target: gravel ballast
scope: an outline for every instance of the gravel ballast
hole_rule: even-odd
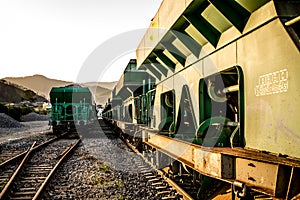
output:
[[[48,189],[45,194],[44,199],[98,199],[102,200],[121,199],[134,199],[138,200],[143,199],[157,199],[156,193],[152,188],[148,186],[137,165],[143,162],[141,158],[134,153],[118,138],[105,135],[99,126],[97,129],[91,130],[83,130],[81,135],[82,139],[82,144],[74,153],[72,157],[60,167],[59,172],[55,175],[50,184]]]
[[[0,113],[0,128],[21,128],[25,126],[11,117],[3,113]]]
[[[30,113],[21,117],[21,121],[25,122],[34,121],[48,121],[49,119],[50,118],[46,115],[36,114],[38,113],[33,112],[31,113]]]
[[[117,137],[108,137],[104,134],[99,125],[95,129],[89,130],[84,130],[81,135],[82,139],[81,145],[74,151],[72,156],[67,159],[59,168],[53,177],[51,182],[42,199],[98,199],[102,200],[119,199],[157,199],[155,191],[149,187],[141,173],[141,169],[137,168],[138,163],[142,163],[142,159],[136,155]],[[10,129],[14,131],[6,135],[5,140],[10,142],[10,146],[12,141],[16,141],[15,135],[21,137],[32,138],[33,141],[36,134],[48,134],[44,132],[47,122],[42,121],[38,122],[21,122],[26,124],[26,129]],[[0,140],[1,149],[7,148],[8,143]],[[22,142],[18,139],[18,144],[25,147],[24,142],[32,144],[27,139]],[[37,133],[36,130],[43,130],[42,132]],[[17,149],[22,147],[13,147]]]

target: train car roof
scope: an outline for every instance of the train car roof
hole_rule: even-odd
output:
[[[146,82],[143,84],[149,84],[149,79],[151,84],[152,83],[154,82],[154,78],[150,75],[144,70],[138,70],[136,67],[136,59],[131,59],[128,64],[120,78],[114,89],[115,94],[113,99],[117,99],[116,96],[117,96],[123,100],[124,100],[131,96],[135,92],[142,86],[143,82]]]
[[[245,34],[249,33],[264,23],[278,15],[275,6],[276,1],[268,0],[254,1],[232,0],[225,1],[217,0],[191,0],[174,2],[173,0],[164,0],[136,50],[137,60],[137,69],[144,69],[159,81],[188,66],[196,60],[200,59],[221,48]]]
[[[51,93],[62,93],[73,92],[77,92],[90,93],[90,92],[89,88],[85,87],[72,87],[69,86],[65,87],[53,87],[50,92]]]

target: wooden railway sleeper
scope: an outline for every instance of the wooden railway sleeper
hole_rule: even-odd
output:
[[[23,183],[43,183],[44,180],[37,179],[37,180],[32,179],[30,180],[21,180],[18,182]]]
[[[29,149],[27,150],[25,155],[23,159],[16,170],[15,171],[11,177],[8,182],[3,189],[0,194],[0,199],[3,199],[7,194],[11,187],[13,182],[16,178],[18,174],[19,174],[23,166],[27,160],[36,143],[37,142],[33,142],[33,143]]]
[[[160,198],[163,200],[168,200],[175,199],[176,200],[181,198],[179,197],[175,195],[176,196],[169,196]]]
[[[160,197],[166,195],[170,195],[172,191],[173,190],[163,190],[165,191],[161,191],[156,194],[156,197]]]
[[[21,179],[26,180],[43,180],[47,178],[45,177],[24,177]]]
[[[13,197],[11,198],[9,199],[11,200],[32,200],[32,197]]]
[[[143,174],[144,177],[148,176],[153,175],[153,172],[148,172]]]
[[[147,174],[149,174],[153,175],[154,174],[153,170],[144,170],[140,172],[145,175]]]
[[[137,167],[141,170],[149,170],[149,167],[141,166],[139,166]]]
[[[16,192],[15,191],[14,196],[31,196],[35,195],[36,191],[27,191],[25,192]]]
[[[156,186],[155,189],[159,191],[162,191],[167,189],[171,189],[171,186],[170,186],[166,184],[162,186]]]
[[[29,170],[31,171],[26,171],[26,175],[35,174],[39,173],[40,174],[48,174],[50,170],[46,171],[41,171]]]
[[[149,183],[158,182],[162,181],[163,180],[160,176],[160,178],[155,178],[148,180]]]
[[[157,186],[164,186],[166,184],[163,182],[156,182],[151,184],[152,187]]]
[[[22,191],[20,192],[25,191],[33,191],[37,188],[19,188],[19,191]]]
[[[158,177],[154,175],[150,175],[148,176],[143,176],[147,179],[150,180]]]

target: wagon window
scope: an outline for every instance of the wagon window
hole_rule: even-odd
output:
[[[228,69],[201,79],[199,85],[199,110],[200,120],[198,128],[196,132],[196,138],[195,143],[207,146],[243,146],[243,115],[240,113],[243,113],[243,75],[240,67],[234,67]]]
[[[164,132],[169,134],[173,134],[174,132],[175,106],[175,95],[173,90],[161,94],[161,122],[159,126],[159,128],[160,132]]]

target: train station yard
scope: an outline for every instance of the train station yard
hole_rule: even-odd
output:
[[[49,102],[43,104],[43,110],[35,108],[36,112],[48,114],[44,116],[29,112],[30,108],[8,103],[0,109],[15,116],[17,121],[5,114],[0,113],[0,150],[1,154],[0,199],[157,199],[210,200],[229,199],[253,200],[258,199],[291,200],[300,199],[300,127],[298,122],[300,110],[299,70],[300,28],[300,0],[264,0],[260,1],[228,0],[183,0],[175,4],[173,0],[163,0],[135,51],[135,58],[129,59],[119,79],[111,89],[105,88],[99,97],[95,92],[101,83],[68,83],[48,88]],[[86,63],[90,63],[105,46],[105,52],[118,50],[108,41],[92,53]],[[35,92],[12,89],[15,93],[14,97],[23,100],[31,93],[31,99],[37,98]],[[109,97],[102,105],[97,104],[94,98],[103,98],[104,93]],[[80,75],[97,71],[83,67]],[[114,59],[103,53],[98,57]],[[8,84],[6,89],[14,87]]]
[[[124,142],[120,139],[107,127],[102,123],[102,130],[99,124],[94,131],[92,127],[81,135],[82,142],[59,168],[55,175],[52,177],[51,181],[41,199],[134,199],[158,199],[157,190],[149,188],[147,180],[141,171],[145,170],[145,164],[142,159],[129,149]],[[45,121],[34,121],[27,123],[22,123],[22,128],[18,125],[12,123],[8,134],[3,135],[3,132],[8,132],[8,128],[0,128],[2,141],[0,145],[1,155],[1,162],[18,153],[26,150],[35,141],[40,143],[54,137]],[[9,172],[5,171],[6,167],[1,166],[0,182],[1,192],[8,180],[2,178]],[[8,196],[9,199],[17,199],[18,195],[13,197]],[[74,139],[61,139],[70,142]],[[151,167],[147,167],[148,172],[152,171]],[[19,199],[26,199],[25,195]],[[38,162],[39,158],[34,161]],[[137,164],[141,167],[137,168]]]

